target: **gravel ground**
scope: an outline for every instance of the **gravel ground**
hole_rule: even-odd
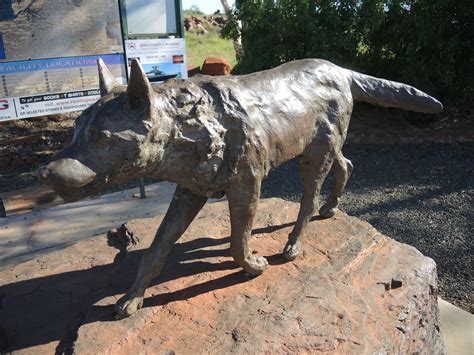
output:
[[[404,145],[345,145],[344,155],[354,163],[354,172],[346,188],[340,208],[347,213],[367,221],[384,234],[415,247],[425,255],[434,259],[438,265],[439,285],[439,293],[441,297],[472,313],[474,309],[472,300],[473,292],[471,283],[473,272],[471,257],[473,250],[472,236],[474,235],[472,198],[474,191],[474,142],[454,144]],[[297,161],[293,160],[273,172],[264,183],[262,189],[262,197],[279,197],[293,201],[299,201],[302,192],[299,182]],[[324,185],[324,193],[327,194],[329,183]]]

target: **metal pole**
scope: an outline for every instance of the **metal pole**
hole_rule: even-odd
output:
[[[145,192],[145,188],[144,179],[142,176],[139,180],[140,196],[141,199],[146,198]]]
[[[126,15],[126,7],[125,0],[118,0],[119,10],[120,21],[122,33],[122,41],[124,52],[125,71],[127,82],[129,81],[128,66],[125,50],[126,52],[125,40],[128,39],[128,27]],[[146,198],[144,177],[139,178],[139,182],[140,198]]]
[[[5,218],[6,216],[6,209],[2,198],[0,198],[0,218]]]

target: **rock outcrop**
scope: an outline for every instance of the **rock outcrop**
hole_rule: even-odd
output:
[[[236,266],[229,254],[229,222],[227,202],[220,202],[206,205],[168,258],[163,274],[148,288],[143,308],[133,316],[119,321],[114,319],[113,305],[133,280],[143,249],[133,250],[125,254],[108,245],[106,235],[97,236],[2,271],[0,275],[0,338],[3,351],[49,353],[73,350],[76,354],[101,353],[127,354],[134,353],[161,353],[173,351],[177,353],[281,353],[316,352],[364,354],[383,353],[413,354],[418,353],[440,354],[445,350],[440,336],[437,300],[437,280],[435,263],[411,247],[397,242],[381,234],[368,224],[339,212],[334,218],[323,220],[315,217],[308,227],[304,240],[302,257],[293,262],[285,262],[280,253],[297,216],[298,204],[275,199],[261,201],[254,231],[253,249],[259,254],[267,257],[270,266],[264,274],[255,278],[248,277]],[[127,225],[141,241],[137,248],[148,246],[160,221],[160,217],[130,221]]]
[[[184,27],[187,32],[194,29],[198,34],[203,34],[207,33],[210,27],[215,26],[221,28],[225,26],[228,21],[228,16],[224,15],[217,11],[214,15],[195,16],[191,15],[184,18]]]

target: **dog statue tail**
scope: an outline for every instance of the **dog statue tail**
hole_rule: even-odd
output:
[[[354,100],[361,101],[380,106],[400,108],[406,110],[424,113],[438,113],[443,110],[443,106],[441,102],[425,93],[411,86],[401,83],[378,78],[352,71],[349,71],[352,80],[351,89]]]

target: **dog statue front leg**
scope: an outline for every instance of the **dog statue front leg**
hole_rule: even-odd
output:
[[[254,255],[251,250],[250,243],[252,228],[256,212],[260,194],[260,179],[256,179],[252,177],[248,179],[244,182],[242,181],[232,187],[226,192],[229,204],[231,224],[231,254],[238,265],[242,267],[247,274],[254,275],[260,275],[266,270],[268,263],[264,257]]]
[[[174,244],[181,236],[207,201],[206,197],[197,196],[188,190],[178,186],[173,196],[172,201],[151,245],[142,258],[136,278],[133,284],[127,293],[120,299],[116,303],[115,308],[118,319],[128,317],[142,307],[144,294],[147,286],[154,277],[158,276],[161,271],[166,259]]]

